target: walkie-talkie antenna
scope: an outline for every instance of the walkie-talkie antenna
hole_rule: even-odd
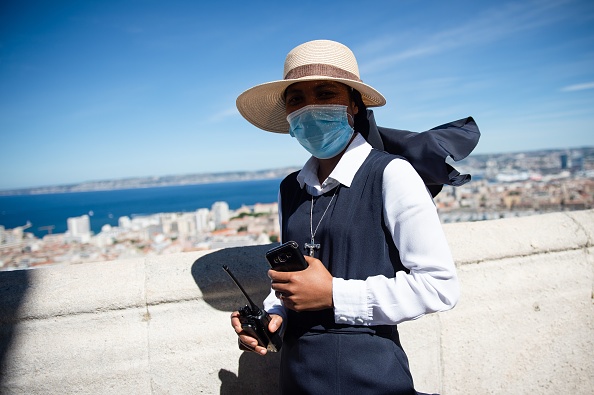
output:
[[[227,272],[234,282],[242,292],[250,304],[252,309],[255,310],[259,310],[259,308],[251,299],[237,279],[235,277],[227,265],[222,265],[223,269]]]

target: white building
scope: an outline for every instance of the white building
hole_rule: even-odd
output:
[[[88,215],[84,215],[79,217],[72,217],[67,219],[67,235],[70,240],[77,241],[83,243],[89,242],[91,235],[90,219]]]
[[[220,202],[216,202],[212,205],[211,212],[212,218],[214,222],[215,228],[220,228],[224,224],[228,222],[230,218],[230,212],[229,208],[228,203],[223,201],[218,201]]]
[[[196,210],[195,214],[196,222],[196,233],[207,233],[214,229],[211,225],[210,216],[210,211],[204,207],[200,209]]]
[[[118,227],[125,229],[129,229],[132,227],[132,223],[131,219],[127,216],[123,216],[118,218]]]
[[[179,217],[177,213],[162,213],[159,215],[163,235],[164,234],[177,236],[178,232],[178,217]]]
[[[195,213],[180,213],[177,218],[177,234],[179,239],[183,240],[187,240],[192,237],[196,236],[197,230],[196,216]]]

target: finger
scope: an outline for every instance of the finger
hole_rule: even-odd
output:
[[[268,276],[273,282],[277,282],[281,283],[288,282],[292,273],[290,272],[284,272],[276,271],[271,269],[269,270],[268,271]]]
[[[238,315],[234,314],[237,312],[233,312],[231,316],[231,322],[232,326],[238,334],[243,330],[241,324],[240,319],[239,321]]]
[[[290,292],[285,290],[281,291],[280,289],[279,291],[275,291],[275,295],[279,300],[284,301],[288,298],[289,298],[294,294]]]
[[[238,338],[238,345],[240,350],[245,351],[252,351],[252,349],[251,348],[246,346],[246,345],[242,343],[241,339]]]
[[[242,331],[243,333],[243,326],[242,328],[241,324],[237,324],[239,325],[233,325],[233,327],[236,333],[237,334],[239,335]]]
[[[243,330],[243,328],[239,320],[237,319],[232,319],[232,326],[237,334],[241,333]]]
[[[282,317],[278,315],[271,315],[271,320],[268,326],[269,331],[272,333],[276,332],[281,326],[283,321]]]
[[[252,350],[256,348],[258,344],[257,340],[254,338],[243,333],[244,334],[239,334],[238,338],[240,343]]]
[[[254,353],[255,352],[261,355],[265,355],[267,353],[267,349],[263,347],[259,346],[258,346],[254,349]]]
[[[278,297],[282,294],[287,295],[288,293],[287,286],[283,284],[280,284],[275,283],[271,284],[271,289],[275,291],[275,295]]]
[[[238,345],[240,350],[254,352],[261,355],[265,355],[267,352],[266,348],[259,346],[254,346],[250,343],[251,344],[245,344],[240,337],[239,339],[238,337]]]
[[[244,342],[241,337],[238,337],[238,345],[240,350],[245,351],[250,351],[255,352],[255,348],[256,346],[249,342],[247,343]]]

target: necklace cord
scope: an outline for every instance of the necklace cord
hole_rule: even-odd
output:
[[[337,186],[328,205],[324,211],[314,231],[313,228],[313,213],[314,201],[314,197],[312,194],[311,199],[310,220],[310,233],[312,241],[312,243],[319,227],[325,215],[333,201],[340,186]]]

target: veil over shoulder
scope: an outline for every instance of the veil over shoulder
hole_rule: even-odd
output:
[[[444,185],[460,186],[471,180],[471,174],[462,174],[445,161],[450,156],[455,162],[464,159],[472,152],[478,143],[480,136],[480,132],[476,123],[472,117],[465,118],[438,126],[423,132],[417,132],[381,127],[377,126],[374,116],[373,111],[367,109],[367,119],[369,123],[369,129],[360,131],[364,138],[375,148],[392,154],[399,155],[407,159],[419,174],[434,198],[441,191]]]

